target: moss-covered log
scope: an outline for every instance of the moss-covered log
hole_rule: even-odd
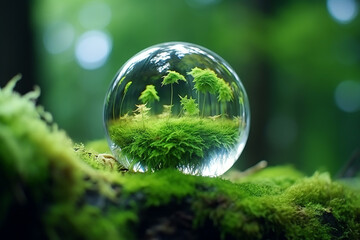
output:
[[[185,175],[174,170],[165,170],[154,173],[133,173],[120,171],[117,163],[105,155],[101,155],[81,145],[74,147],[70,139],[53,124],[49,124],[49,115],[36,108],[34,102],[38,94],[36,91],[22,97],[12,92],[13,81],[0,92],[0,239],[29,239],[360,239],[360,194],[359,190],[334,181],[325,173],[316,173],[309,178],[289,167],[272,167],[236,181],[196,176]],[[98,147],[102,143],[93,145]]]

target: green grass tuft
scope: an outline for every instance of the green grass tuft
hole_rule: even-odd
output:
[[[132,164],[139,163],[144,166],[147,166],[149,170],[157,170],[165,168],[190,169],[195,169],[205,164],[204,161],[209,155],[217,151],[224,150],[230,150],[237,143],[239,134],[239,119],[232,120],[220,118],[214,120],[206,118],[188,117],[161,119],[163,118],[150,117],[145,123],[133,121],[129,118],[125,120],[121,119],[110,124],[109,129],[110,137],[114,143],[120,147],[122,152],[127,158],[132,159]]]

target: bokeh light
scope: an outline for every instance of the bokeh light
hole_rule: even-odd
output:
[[[95,1],[93,2],[89,2],[84,5],[81,9],[79,13],[79,20],[82,26],[88,29],[101,29],[105,27],[110,23],[111,19],[111,10],[109,5],[103,2],[99,2]]]
[[[352,113],[350,112],[355,112],[360,110],[360,82],[353,81],[351,80],[341,82],[336,88],[335,91],[335,102],[336,104],[342,111]]]
[[[327,0],[327,7],[330,14],[335,20],[341,23],[348,23],[350,22],[357,16],[358,12],[358,6],[356,1],[354,0]]]
[[[60,21],[48,25],[44,32],[43,39],[44,45],[47,51],[52,54],[58,54],[70,48],[74,40],[75,36],[75,31],[73,27],[70,23],[64,21]]]
[[[79,39],[76,45],[75,54],[76,54],[76,58],[78,62],[83,68],[88,69],[95,69],[101,67],[106,61],[109,55],[112,48],[112,42],[110,36],[104,32],[98,31],[92,30],[94,31],[89,31],[83,34]]]

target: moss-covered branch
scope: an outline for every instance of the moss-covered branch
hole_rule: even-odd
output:
[[[310,177],[304,176],[290,167],[272,167],[236,181],[205,177],[185,175],[174,170],[169,170],[143,174],[124,172],[118,164],[106,155],[101,155],[89,148],[103,148],[103,143],[99,142],[88,147],[80,145],[74,147],[69,138],[52,123],[46,123],[43,119],[49,119],[48,115],[36,109],[34,101],[39,92],[34,92],[22,97],[12,92],[13,81],[5,88],[0,90],[0,238],[27,239],[360,239],[360,197],[359,190],[349,188],[338,182],[332,181],[327,173],[317,173]]]

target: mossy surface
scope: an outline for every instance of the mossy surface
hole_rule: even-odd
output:
[[[13,81],[5,88],[0,90],[0,235],[1,239],[177,239],[360,239],[360,191],[335,181],[325,173],[316,173],[312,176],[308,177],[287,166],[269,168],[248,177],[233,181],[215,178],[186,175],[175,170],[163,170],[153,173],[125,173],[109,168],[107,161],[97,161],[95,149],[90,151],[82,146],[75,151],[70,139],[52,123],[45,123],[44,118],[49,119],[48,115],[35,107],[34,100],[39,92],[34,92],[22,97],[12,92]]]
[[[231,151],[233,147],[237,144],[240,131],[240,122],[239,118],[232,119],[220,118],[215,119],[194,117],[179,117],[181,118],[170,117],[162,118],[151,116],[145,122],[141,121],[137,121],[132,117],[122,118],[110,124],[109,129],[109,135],[113,142],[121,149],[122,153],[128,159],[132,159],[132,164],[141,163],[139,164],[146,167],[150,170],[156,170],[168,168],[179,169],[196,169],[204,165],[211,154],[222,151]]]

